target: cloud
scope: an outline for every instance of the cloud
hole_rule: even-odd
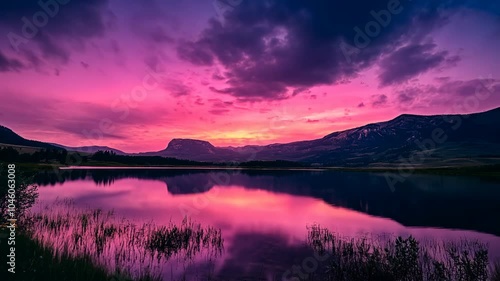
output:
[[[450,56],[447,51],[436,51],[436,44],[432,43],[426,43],[424,44],[412,44],[401,47],[390,54],[383,58],[379,65],[381,72],[378,77],[380,81],[380,86],[387,86],[404,82],[418,75],[434,68],[446,65],[452,66],[461,59],[457,56]]]
[[[182,41],[177,46],[178,57],[199,66],[211,66],[217,63],[222,64],[227,71],[227,87],[222,89],[211,88],[216,92],[228,94],[244,100],[284,99],[293,96],[288,88],[308,88],[319,85],[339,83],[355,76],[360,71],[374,64],[380,56],[393,50],[423,30],[419,29],[423,26],[431,27],[444,18],[442,11],[447,4],[440,4],[435,1],[401,1],[402,12],[392,16],[391,20],[369,44],[348,61],[340,45],[341,41],[354,47],[355,27],[365,28],[367,23],[374,21],[371,11],[387,10],[388,0],[377,0],[358,2],[321,0],[317,1],[289,1],[271,0],[269,1],[244,1],[232,10],[226,13],[223,22],[213,19],[197,39],[190,41]],[[430,32],[428,27],[424,32]]]
[[[87,137],[93,138],[100,136],[105,139],[124,139],[129,138],[130,128],[147,124],[161,124],[165,122],[167,115],[163,107],[141,108],[130,109],[124,119],[122,113],[114,111],[112,106],[106,103],[80,102],[67,101],[53,98],[31,96],[29,100],[24,98],[18,93],[0,92],[4,103],[0,103],[0,110],[4,115],[2,118],[3,125],[13,126],[13,128],[30,126],[33,130],[37,130],[41,123],[44,130],[61,133],[66,133],[86,139]],[[17,106],[8,106],[16,103]],[[25,109],[30,107],[30,111]],[[50,120],[49,124],[46,120]]]
[[[57,64],[64,64],[68,62],[72,51],[78,49],[82,49],[89,40],[104,35],[106,28],[105,12],[108,4],[108,0],[72,0],[63,5],[55,1],[43,1],[19,0],[17,1],[0,1],[0,28],[6,31],[8,41],[13,48],[19,50],[19,54],[29,61],[33,61],[33,56],[38,56],[37,61],[42,62],[42,58]],[[38,3],[55,3],[56,5],[42,5]],[[25,56],[29,53],[32,57]],[[22,52],[28,50],[29,52]]]
[[[214,58],[212,54],[203,47],[204,43],[199,41],[195,43],[193,42],[182,42],[177,49],[178,55],[181,59],[187,60],[194,64],[201,65],[206,65],[208,66],[214,64]]]
[[[226,109],[211,109],[213,110],[209,110],[209,114],[210,113],[214,115],[223,115],[230,112],[230,110]]]
[[[223,80],[225,80],[225,77],[217,71],[218,72],[214,72],[212,76],[212,79],[220,81]]]
[[[358,104],[357,107],[360,108],[365,107],[365,104],[362,102]]]
[[[477,78],[479,79],[475,79],[464,81],[460,80],[452,81],[448,81],[442,84],[437,87],[436,92],[443,94],[450,94],[456,97],[466,97],[477,94],[480,94],[486,91],[495,92],[500,90],[500,81],[493,79],[481,79]]]
[[[387,104],[388,98],[385,94],[380,94],[382,95],[373,95],[371,98],[371,103],[372,107],[381,107]]]
[[[230,112],[231,111],[230,109],[234,107],[234,102],[228,101],[223,101],[219,99],[209,99],[208,101],[212,103],[211,105],[212,109],[208,111],[210,112],[209,113],[216,115],[223,115]]]
[[[430,84],[412,85],[399,90],[395,92],[395,100],[401,108],[426,108],[439,105],[451,107],[457,104],[469,103],[474,104],[478,103],[481,108],[486,109],[491,104],[497,104],[500,100],[500,80],[489,78],[480,78],[468,80],[452,80],[448,78],[446,79],[435,79],[436,84]]]
[[[397,92],[397,100],[401,106],[410,106],[417,99],[422,95],[423,91],[422,89],[415,87],[409,87],[404,89]]]
[[[177,97],[190,95],[192,91],[192,88],[184,84],[182,81],[178,80],[167,80],[165,83],[164,87],[172,96]]]
[[[167,33],[162,26],[155,26],[149,30],[148,35],[151,40],[156,43],[173,43],[174,41],[174,39],[169,35]]]
[[[24,67],[22,63],[19,60],[15,59],[11,59],[7,58],[0,50],[0,72],[17,71],[18,71]]]
[[[52,36],[45,32],[41,31],[37,37],[37,41],[36,41],[43,58],[47,60],[51,60],[60,63],[65,64],[69,61],[70,55],[70,50],[66,49],[63,44],[59,43],[54,40],[54,36]]]

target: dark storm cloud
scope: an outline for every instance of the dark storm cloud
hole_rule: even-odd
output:
[[[219,62],[227,68],[228,87],[223,89],[211,89],[218,92],[230,94],[242,99],[282,99],[291,96],[289,88],[308,88],[316,85],[331,84],[353,77],[357,72],[371,65],[384,53],[395,49],[403,43],[408,41],[419,42],[421,34],[427,34],[434,25],[445,20],[444,7],[448,7],[453,1],[420,1],[374,0],[370,1],[284,0],[273,0],[269,1],[246,1],[225,15],[223,22],[213,19],[197,40],[178,43],[178,57],[194,64],[208,66]],[[374,36],[360,40],[360,36],[355,27],[365,34],[367,24],[376,22],[377,17],[383,26]],[[379,12],[388,10],[388,5],[397,13]],[[361,40],[368,44],[360,45]]]
[[[456,56],[450,56],[447,51],[436,51],[436,45],[433,43],[429,43],[425,44],[419,44],[407,45],[400,48],[393,52],[383,59],[380,63],[381,72],[379,78],[381,87],[400,83],[406,81],[415,76],[437,67],[447,65],[454,65],[460,58]]]
[[[3,36],[13,49],[19,52],[22,57],[24,49],[33,49],[33,45],[38,47],[38,52],[32,51],[31,55],[38,55],[42,58],[60,63],[65,63],[69,61],[70,54],[74,46],[83,47],[88,39],[103,35],[106,27],[105,16],[108,0],[44,0],[40,1],[28,0],[18,0],[16,1],[0,1],[0,25],[6,32]],[[33,59],[25,58],[33,61]]]

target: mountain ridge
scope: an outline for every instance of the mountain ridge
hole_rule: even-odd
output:
[[[228,162],[233,161],[251,161],[255,160],[264,161],[282,160],[335,165],[365,165],[379,161],[384,162],[395,162],[402,156],[406,157],[419,150],[418,143],[432,138],[434,130],[442,130],[448,140],[429,154],[428,159],[441,158],[451,159],[453,150],[457,150],[457,156],[464,157],[477,157],[491,152],[495,155],[500,155],[499,145],[500,137],[496,132],[500,132],[500,123],[491,120],[500,120],[500,107],[480,113],[464,114],[426,115],[402,114],[388,121],[367,124],[362,126],[331,133],[319,139],[298,141],[287,143],[276,143],[262,146],[224,147],[217,147],[208,142],[202,142],[211,149],[204,151],[198,147],[192,150],[197,152],[191,155],[187,153],[193,140],[176,139],[176,145],[182,146],[183,153],[179,154],[168,147],[163,150],[146,154],[196,161]],[[454,129],[457,124],[460,128]]]
[[[446,141],[438,146],[431,147],[426,159],[443,159],[484,157],[489,154],[500,158],[500,107],[483,112],[466,114],[420,115],[410,114],[402,114],[390,120],[368,124],[350,129],[333,132],[317,139],[296,141],[288,143],[276,143],[265,145],[247,145],[239,147],[218,147],[207,141],[187,138],[173,138],[163,150],[150,152],[134,153],[126,153],[120,150],[105,146],[74,147],[31,141],[35,144],[60,147],[68,150],[93,153],[99,150],[109,150],[121,155],[140,156],[160,156],[194,161],[209,162],[226,162],[271,161],[280,160],[311,163],[309,164],[358,166],[399,161],[401,157],[408,157],[420,149],[419,144],[433,138],[433,134],[438,130],[446,137]],[[0,130],[0,141],[7,139],[16,144],[29,142],[9,129],[2,126]]]

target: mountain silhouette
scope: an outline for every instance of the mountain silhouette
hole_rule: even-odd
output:
[[[101,150],[113,151],[118,155],[143,156],[159,156],[193,161],[221,163],[226,162],[273,161],[279,160],[299,162],[321,166],[385,166],[408,161],[414,166],[422,165],[429,166],[449,166],[497,163],[500,158],[500,107],[492,110],[480,113],[457,115],[439,115],[427,116],[404,114],[388,121],[369,124],[360,127],[332,133],[319,139],[261,146],[251,145],[240,147],[217,147],[206,141],[200,140],[175,138],[171,140],[165,149],[160,151],[131,154],[105,146],[81,147],[72,147],[27,140],[5,127],[0,127],[0,143],[49,148],[63,148],[67,150],[92,153]]]

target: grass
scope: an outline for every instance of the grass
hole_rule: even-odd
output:
[[[181,262],[187,262],[197,254],[206,253],[211,257],[222,254],[223,244],[220,230],[210,227],[204,227],[187,219],[183,220],[181,224],[157,225],[153,223],[145,223],[138,225],[124,219],[117,219],[112,212],[104,212],[100,209],[90,210],[77,210],[70,200],[57,201],[57,203],[29,216],[26,228],[28,237],[41,248],[50,252],[51,257],[46,258],[59,262],[69,260],[83,261],[80,275],[85,276],[85,270],[91,265],[97,269],[103,269],[108,276],[117,274],[131,278],[126,280],[162,280],[162,267],[174,258]],[[80,266],[69,266],[65,271],[79,272]],[[34,262],[34,266],[38,268],[44,265]]]
[[[94,280],[98,281],[103,280],[109,281],[112,276],[104,268],[96,266],[88,257],[72,257],[68,255],[62,255],[57,258],[53,258],[53,251],[40,243],[28,237],[27,235],[21,233],[16,236],[16,274],[9,273],[2,269],[3,280],[41,281],[46,280],[60,280],[83,281]],[[8,248],[7,243],[2,242],[0,247],[2,253],[7,253]],[[1,231],[5,233],[6,229]]]
[[[315,275],[314,280],[359,281],[422,281],[426,280],[439,281],[473,281],[500,280],[500,267],[498,263],[492,266],[488,258],[488,251],[486,245],[476,241],[465,240],[458,242],[441,242],[427,241],[424,245],[411,236],[406,238],[400,237],[394,238],[362,238],[354,239],[341,237],[319,226],[315,225],[309,228],[308,242],[314,250],[323,256],[327,254],[328,258],[324,265]]]
[[[56,280],[86,281],[90,280],[123,281],[163,281],[162,266],[175,257],[180,261],[186,262],[201,252],[207,252],[211,255],[221,255],[223,244],[220,230],[210,227],[204,227],[187,219],[183,220],[181,224],[157,225],[150,223],[139,225],[120,219],[115,218],[113,212],[104,212],[99,209],[77,210],[69,200],[63,200],[45,208],[41,213],[26,213],[23,226],[16,229],[16,273],[12,274],[3,269],[0,280],[14,280],[33,281]],[[3,240],[0,246],[1,253],[9,253],[9,246]],[[7,237],[8,232],[7,228],[0,228],[0,237]],[[7,262],[4,256],[2,262]]]

